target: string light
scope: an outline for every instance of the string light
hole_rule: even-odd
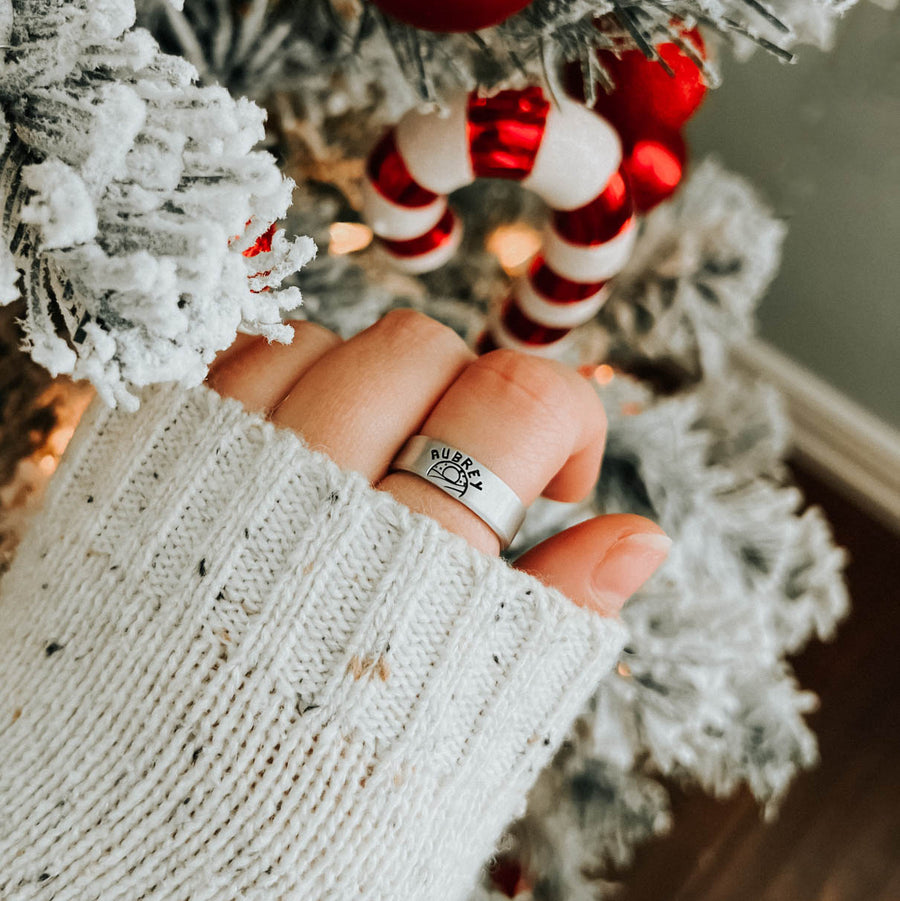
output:
[[[49,452],[57,457],[61,457],[73,435],[75,430],[75,425],[65,425],[57,428],[48,436],[47,443],[47,448]]]
[[[508,275],[517,276],[524,273],[530,260],[539,251],[541,244],[541,233],[526,223],[519,222],[500,226],[494,230],[488,238],[486,244],[487,250],[498,258],[501,266]]]
[[[40,491],[43,486],[39,481],[48,479],[55,471],[74,433],[78,423],[93,395],[92,391],[81,385],[73,384],[66,379],[60,379],[51,384],[36,400],[37,409],[52,408],[57,419],[57,425],[44,439],[43,443],[33,451],[29,458],[22,461],[23,465],[29,463],[35,468],[31,471],[39,475],[39,480],[30,487],[30,491]]]
[[[579,366],[577,370],[583,377],[593,380],[601,386],[606,386],[614,379],[616,372],[614,368],[608,364],[602,364],[598,365],[590,364],[584,364]]]
[[[360,251],[369,246],[373,239],[373,232],[368,226],[362,223],[336,222],[329,227],[329,235],[330,239],[328,253],[333,256],[344,255]]]
[[[615,371],[612,366],[605,364],[601,364],[594,369],[593,377],[598,384],[604,386],[609,384],[613,379],[615,375]]]

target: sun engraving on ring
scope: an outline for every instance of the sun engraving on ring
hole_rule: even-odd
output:
[[[483,483],[477,480],[481,473],[475,466],[474,461],[460,452],[447,447],[439,449],[432,449],[430,455],[433,462],[426,472],[426,477],[432,480],[449,493],[454,494],[460,498],[464,496],[469,488],[483,490]]]
[[[427,470],[427,476],[435,481],[439,481],[445,489],[461,497],[465,494],[468,487],[468,479],[464,470],[458,464],[445,460],[434,464]]]

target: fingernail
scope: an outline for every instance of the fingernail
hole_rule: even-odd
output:
[[[627,599],[645,583],[667,557],[672,544],[671,538],[661,532],[635,532],[623,536],[610,547],[595,568],[593,576],[593,588],[598,606],[608,613],[616,613],[621,609]]]

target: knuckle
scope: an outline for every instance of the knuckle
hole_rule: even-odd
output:
[[[561,426],[567,426],[573,404],[572,384],[558,365],[551,361],[505,348],[492,351],[478,358],[472,366],[501,381],[501,389],[512,394],[510,400],[520,404],[524,401],[530,409],[535,410],[544,417]]]
[[[379,320],[378,326],[396,340],[435,343],[439,343],[468,351],[465,341],[450,327],[417,310],[406,308],[399,308],[390,311]]]

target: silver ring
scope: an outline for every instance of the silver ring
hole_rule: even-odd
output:
[[[525,518],[526,508],[519,496],[493,472],[466,453],[444,442],[422,435],[415,435],[409,439],[391,464],[391,469],[410,472],[423,478],[463,504],[480,518],[496,533],[504,549],[511,543]]]

